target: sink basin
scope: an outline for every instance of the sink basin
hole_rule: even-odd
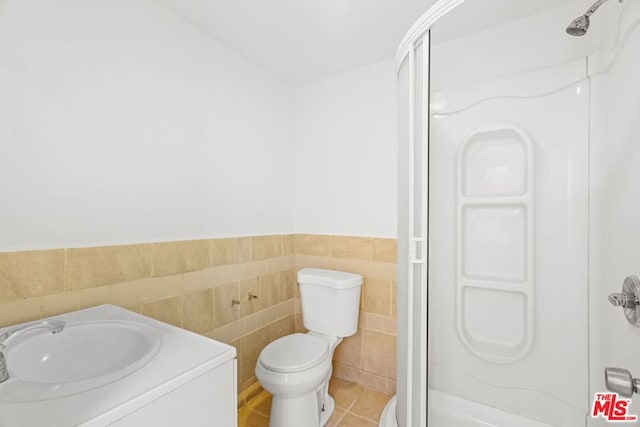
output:
[[[138,370],[152,359],[160,348],[161,340],[157,332],[145,324],[126,321],[93,321],[89,322],[69,322],[61,333],[54,334],[45,330],[36,330],[6,341],[7,349],[5,353],[11,379],[0,385],[0,401],[9,401],[16,402],[51,399],[89,390],[117,380]]]

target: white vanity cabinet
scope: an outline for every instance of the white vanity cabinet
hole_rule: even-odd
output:
[[[237,412],[236,389],[235,382],[236,374],[235,359],[226,362],[222,365],[178,387],[174,390],[156,399],[109,425],[120,427],[139,427],[143,426],[166,427],[182,426],[197,427],[235,427],[237,422],[236,417]]]

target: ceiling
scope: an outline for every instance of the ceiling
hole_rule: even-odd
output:
[[[157,0],[229,46],[238,53],[273,73],[283,81],[294,86],[303,84],[335,74],[392,58],[402,38],[412,25],[437,0]],[[455,19],[457,25],[444,25],[445,30],[436,40],[441,41],[459,36],[552,7],[572,0],[473,0],[462,6],[460,13],[444,18]]]
[[[411,26],[436,0],[158,0],[231,47],[235,51],[270,71],[288,84],[299,85],[341,72],[392,58],[402,38]]]

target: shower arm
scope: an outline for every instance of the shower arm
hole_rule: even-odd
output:
[[[610,0],[597,0],[587,11],[584,15],[584,16],[589,17],[594,13],[605,3]],[[619,0],[620,3],[624,2],[622,1],[624,0]]]
[[[608,0],[597,0],[587,11],[584,15],[585,16],[589,17],[599,9],[605,2],[610,1]]]

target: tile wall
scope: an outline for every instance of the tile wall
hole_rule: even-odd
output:
[[[297,269],[305,267],[332,268],[361,274],[365,277],[361,301],[360,329],[356,335],[345,340],[336,351],[333,375],[388,394],[395,390],[395,240],[355,237],[308,235],[275,235],[100,247],[0,253],[0,327],[106,303],[114,304],[233,345],[238,349],[238,392],[249,389],[256,381],[253,372],[258,355],[264,346],[282,336],[304,330],[295,275]]]

